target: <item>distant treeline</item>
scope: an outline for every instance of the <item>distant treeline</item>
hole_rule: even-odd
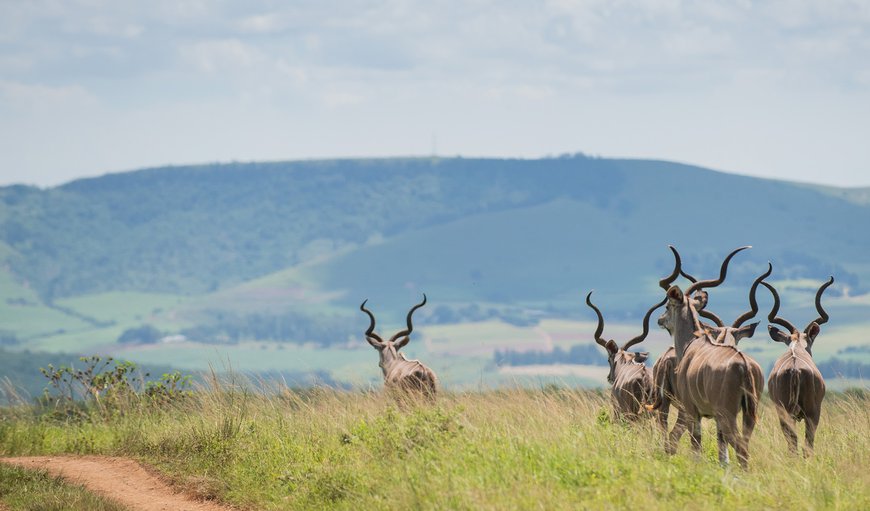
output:
[[[0,330],[0,346],[10,346],[19,344],[19,340],[15,334],[11,332],[3,330]]]
[[[608,364],[606,356],[599,347],[593,344],[577,344],[566,350],[556,346],[552,351],[534,351],[496,350],[493,357],[495,363],[499,366],[514,366],[564,364],[595,365],[604,366]],[[858,361],[833,358],[816,363],[824,378],[831,379],[835,378],[870,379],[870,365]],[[772,370],[773,364],[768,369],[768,374]]]
[[[451,324],[492,320],[499,320],[515,326],[535,326],[538,322],[538,318],[519,308],[514,307],[502,308],[482,308],[476,302],[460,307],[452,307],[440,304],[425,316],[427,324]]]
[[[346,344],[353,335],[359,336],[360,332],[352,327],[353,321],[332,316],[310,316],[292,312],[277,314],[256,313],[244,315],[219,311],[209,311],[207,320],[200,325],[182,330],[180,333],[189,339],[200,342],[224,344],[250,340],[302,343],[314,343],[324,346]]]
[[[494,359],[496,365],[501,366],[543,365],[554,364],[571,364],[608,366],[607,357],[596,344],[577,344],[572,346],[567,350],[557,347],[550,351],[529,351],[495,350]]]
[[[823,378],[835,378],[839,377],[855,379],[870,379],[870,364],[863,363],[858,361],[850,360],[845,360],[837,358],[832,358],[822,362],[817,362],[817,366],[822,374]]]

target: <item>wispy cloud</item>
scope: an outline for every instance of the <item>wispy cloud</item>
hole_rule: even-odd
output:
[[[360,126],[378,119],[382,138],[393,142],[365,146],[387,154],[412,154],[418,145],[407,143],[408,126],[419,125],[427,141],[436,125],[449,119],[458,126],[440,128],[439,146],[454,152],[530,155],[579,150],[626,155],[669,157],[722,167],[746,166],[745,160],[720,156],[715,138],[687,145],[666,118],[660,120],[658,151],[650,151],[634,128],[648,123],[646,101],[670,106],[671,112],[691,103],[719,113],[723,104],[747,105],[768,116],[789,114],[771,110],[783,100],[799,111],[821,102],[846,111],[840,130],[869,130],[870,126],[846,105],[870,99],[870,3],[860,0],[687,1],[683,0],[545,0],[541,2],[463,2],[303,0],[297,2],[165,0],[150,2],[87,0],[64,2],[36,0],[0,3],[0,74],[5,114],[0,128],[33,124],[21,106],[12,117],[9,105],[50,104],[66,100],[99,105],[121,120],[142,109],[180,111],[195,105],[230,120],[237,104],[250,114],[307,125]],[[262,152],[264,157],[297,157],[360,154],[358,141],[331,137],[327,148],[312,140],[306,145],[317,155],[279,145]],[[564,137],[576,119],[599,126],[621,118],[624,135],[618,143],[601,142],[595,137]],[[800,167],[772,145],[755,168],[768,172],[798,172]],[[501,130],[512,115],[514,131],[503,134],[501,149],[478,133]],[[58,155],[58,161],[78,172],[96,171],[91,163]],[[112,165],[121,168],[156,163],[118,154]],[[178,161],[217,158],[182,147],[177,147]],[[717,132],[726,121],[711,114],[697,129]],[[817,130],[821,147],[828,136],[837,144],[836,130]],[[14,156],[17,144],[4,148],[2,157],[26,161],[23,155]],[[164,126],[153,126],[155,140],[172,136]],[[851,168],[866,168],[870,161],[856,158]],[[229,121],[224,134],[229,140],[236,134]],[[477,133],[465,132],[461,126],[477,126]],[[735,128],[729,136],[740,138],[746,134]],[[299,134],[314,137],[317,129]]]

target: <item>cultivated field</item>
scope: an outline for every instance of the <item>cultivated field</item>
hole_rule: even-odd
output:
[[[253,393],[224,381],[172,405],[158,408],[135,402],[113,412],[63,420],[36,413],[32,407],[3,408],[0,423],[0,454],[6,456],[71,453],[134,457],[155,467],[181,489],[249,509],[729,509],[868,509],[870,503],[870,409],[863,393],[833,394],[826,400],[813,458],[805,459],[788,454],[772,408],[765,398],[758,427],[752,439],[750,469],[722,468],[717,464],[712,423],[706,423],[702,457],[691,455],[687,437],[674,457],[662,454],[661,435],[650,420],[633,426],[612,422],[607,396],[594,392],[553,388],[466,393],[443,393],[434,407],[401,406],[381,392],[339,392],[323,389]]]

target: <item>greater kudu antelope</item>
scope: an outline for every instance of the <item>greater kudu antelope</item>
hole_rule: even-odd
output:
[[[774,305],[768,316],[769,322],[788,328],[788,334],[771,325],[767,326],[772,340],[788,345],[788,350],[776,360],[768,380],[768,390],[777,410],[781,427],[792,452],[797,452],[797,436],[794,422],[806,419],[805,438],[805,454],[812,454],[815,434],[819,422],[821,407],[825,392],[825,381],[813,360],[811,350],[815,340],[820,331],[820,326],[828,321],[829,317],[821,305],[821,295],[834,281],[833,276],[817,290],[815,302],[819,317],[809,323],[803,331],[799,331],[792,323],[777,316],[780,304],[779,296],[773,286],[764,281],[774,298]]]
[[[657,360],[653,367],[654,397],[649,409],[655,411],[659,425],[663,430],[666,442],[668,437],[668,423],[671,404],[673,397],[673,388],[674,372],[676,365],[676,357],[675,350],[672,344]],[[669,245],[676,261],[674,274],[660,281],[660,286],[666,291],[679,274],[694,284],[697,280],[692,276],[682,270],[680,255],[673,246]],[[714,314],[705,309],[707,302],[707,292],[700,290],[694,294],[700,305],[699,314],[714,321],[716,325],[720,327],[724,326],[721,320]]]
[[[431,399],[435,398],[437,387],[437,379],[434,372],[417,360],[408,360],[399,350],[409,342],[409,336],[413,330],[412,316],[415,311],[426,304],[426,295],[423,293],[423,301],[411,308],[407,315],[407,328],[393,335],[389,340],[385,341],[374,332],[375,324],[375,316],[365,307],[366,299],[359,308],[370,317],[370,325],[365,333],[366,341],[378,351],[380,359],[379,365],[382,370],[386,387],[403,391],[418,392]]]
[[[676,363],[673,384],[673,393],[680,411],[677,423],[670,435],[667,448],[668,453],[675,452],[677,442],[687,428],[691,433],[693,450],[701,451],[701,417],[712,417],[716,420],[719,461],[724,464],[728,462],[728,444],[734,448],[741,466],[745,467],[748,462],[748,444],[757,420],[757,405],[764,384],[760,365],[733,345],[717,344],[710,331],[700,324],[698,311],[706,305],[706,297],[692,296],[695,291],[720,285],[726,277],[728,264],[733,256],[748,247],[741,247],[730,253],[723,261],[718,279],[694,282],[684,293],[678,286],[671,285],[667,292],[667,307],[658,324],[669,332],[674,340]],[[742,327],[737,322],[724,333],[735,341],[740,337],[751,335],[758,323]],[[737,416],[741,411],[743,420],[742,436],[737,428]],[[749,318],[748,313],[737,319],[742,322]],[[673,282],[678,272],[676,268],[669,282]]]
[[[758,313],[758,307],[756,296],[758,285],[772,273],[772,265],[768,262],[768,270],[754,281],[750,290],[749,297],[751,310],[738,318],[730,327],[726,327],[721,319],[715,314],[707,310],[708,298],[707,292],[700,289],[695,291],[695,300],[701,308],[697,311],[699,315],[713,321],[714,326],[701,323],[702,328],[710,334],[716,343],[737,346],[740,340],[746,337],[751,337],[754,333],[754,327],[751,332],[747,329],[741,330],[740,325]],[[649,408],[657,413],[657,420],[660,426],[664,430],[666,442],[668,438],[668,422],[670,406],[673,399],[674,373],[677,364],[675,348],[671,345],[656,361],[653,368],[653,379],[655,391],[653,402]],[[698,281],[693,276],[685,272],[682,268],[680,255],[673,246],[669,246],[674,255],[675,261],[675,269],[672,275],[661,280],[660,287],[667,291],[677,275],[681,275],[693,284]]]
[[[649,321],[653,312],[667,301],[663,300],[648,310],[643,319],[643,333],[629,340],[620,348],[614,340],[605,340],[601,338],[604,326],[604,320],[600,311],[591,301],[591,291],[586,298],[587,305],[594,310],[598,318],[598,322],[594,337],[595,341],[607,350],[610,369],[607,380],[611,385],[611,399],[616,417],[632,420],[639,418],[641,412],[646,412],[645,406],[649,403],[653,393],[653,386],[651,373],[644,363],[649,356],[649,352],[632,352],[626,351],[631,347],[643,341],[649,333]]]

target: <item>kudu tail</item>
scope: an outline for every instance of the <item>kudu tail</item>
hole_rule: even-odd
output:
[[[790,416],[795,417],[799,417],[800,405],[800,381],[799,372],[795,369],[783,371],[783,379],[788,392],[785,409]]]
[[[755,375],[753,373],[752,368],[743,356],[743,363],[740,367],[741,377],[741,400],[740,404],[743,417],[744,429],[748,426],[752,429],[757,421],[758,403],[761,389],[757,387]]]

